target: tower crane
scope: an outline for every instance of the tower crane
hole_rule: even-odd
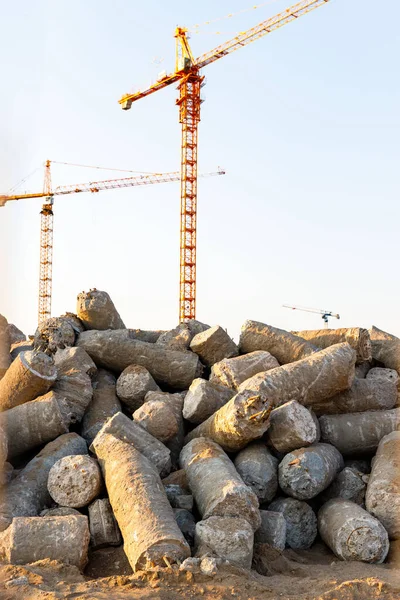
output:
[[[340,319],[340,315],[332,312],[319,309],[316,309],[300,307],[286,305],[282,305],[283,307],[288,308],[294,310],[298,310],[311,313],[320,314],[321,315],[324,322],[324,327],[328,329],[328,318],[330,317],[338,319]]]
[[[11,201],[38,198],[44,198],[41,213],[40,252],[39,298],[38,319],[39,323],[51,316],[52,284],[53,229],[53,208],[54,196],[86,192],[95,193],[107,190],[162,183],[180,181],[180,173],[178,172],[144,174],[133,177],[107,180],[62,186],[58,186],[53,191],[51,181],[51,160],[46,160],[45,165],[45,171],[43,191],[38,192],[10,195],[0,195],[0,207]],[[203,176],[224,175],[224,171],[220,169],[216,172],[206,174]]]
[[[175,31],[176,45],[175,71],[170,74],[162,74],[157,81],[146,89],[124,95],[119,101],[122,109],[127,110],[131,108],[132,103],[174,83],[178,83],[179,97],[176,102],[179,108],[179,120],[181,124],[181,198],[180,235],[180,296],[179,307],[180,321],[194,319],[196,315],[196,274],[197,178],[198,138],[198,124],[200,120],[200,107],[202,102],[200,91],[204,83],[204,77],[200,72],[204,67],[291,22],[325,4],[330,0],[303,0],[275,16],[264,21],[195,59],[188,41],[188,32],[186,28],[177,27]]]

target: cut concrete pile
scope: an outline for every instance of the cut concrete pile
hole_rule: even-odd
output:
[[[252,320],[244,324],[238,346],[222,327],[191,321],[169,331],[127,330],[108,293],[95,290],[78,295],[77,315],[69,314],[42,323],[29,344],[19,330],[0,317],[0,559],[16,565],[48,558],[84,568],[90,551],[122,544],[133,571],[177,565],[183,570],[213,574],[222,560],[249,570],[253,565],[262,573],[263,559],[286,548],[309,549],[318,535],[339,559],[381,563],[386,559],[391,541],[400,539],[400,418],[398,405],[400,340],[374,327],[371,332],[358,328],[290,333]]]

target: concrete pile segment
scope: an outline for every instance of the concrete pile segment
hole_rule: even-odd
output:
[[[259,350],[267,351],[278,360],[281,365],[294,362],[305,358],[313,354],[318,348],[305,340],[291,333],[257,321],[247,320],[242,327],[239,344],[240,352],[244,354]]]
[[[170,450],[161,442],[152,436],[139,425],[130,419],[121,412],[118,412],[106,422],[100,430],[98,436],[105,434],[109,434],[123,441],[132,445],[135,449],[146,457],[155,467],[161,477],[167,476],[171,470],[171,465]]]
[[[290,452],[296,449],[305,447],[316,442],[319,434],[319,430],[318,422],[308,409],[294,400],[293,400],[273,410],[270,416],[270,426],[266,434],[266,439],[271,446],[279,452],[284,453]]]
[[[400,427],[400,408],[397,409],[346,414],[328,415],[321,416],[319,420],[321,429],[321,437],[322,441],[332,444],[344,455],[370,454],[375,452],[382,438]]]
[[[385,559],[389,549],[389,541],[387,532],[381,523],[359,505],[340,498],[329,500],[318,512],[318,529],[323,540],[339,559],[346,561],[363,561],[369,563],[382,563]]]
[[[254,534],[252,528],[246,519],[239,517],[212,516],[206,520],[200,521],[196,524],[195,537],[195,555],[198,557],[203,557],[211,555],[227,560],[234,565],[242,568],[249,569],[251,568],[253,553]]]
[[[189,350],[190,344],[194,336],[186,323],[182,323],[175,328],[171,330],[161,334],[155,343],[162,346],[167,347],[171,349],[183,351]]]
[[[334,498],[342,498],[360,505],[364,505],[367,485],[364,480],[365,476],[354,468],[346,467],[341,471],[339,472],[329,487],[322,493],[321,498],[324,502]]]
[[[235,391],[231,389],[213,382],[200,378],[196,378],[190,386],[184,400],[183,413],[184,418],[190,422],[198,425],[207,419],[223,406],[235,395]]]
[[[278,459],[274,457],[263,442],[253,442],[237,454],[234,460],[234,464],[237,471],[247,486],[251,488],[259,500],[260,504],[272,501],[276,494],[278,487]]]
[[[41,352],[29,351],[27,352],[21,352],[13,362],[3,377],[0,381],[0,412],[7,410],[24,403],[35,399],[47,393],[54,384],[57,376],[57,371],[52,358]]]
[[[109,499],[96,499],[88,508],[90,536],[90,542],[92,549],[97,549],[109,546],[118,546],[122,543],[122,539],[120,531],[112,510]]]
[[[118,378],[117,382],[116,391],[119,398],[132,413],[143,405],[146,394],[150,391],[161,391],[159,387],[154,380],[152,376],[145,367],[133,364],[125,368]]]
[[[242,383],[239,388],[239,392],[249,391],[255,394],[259,394],[275,408],[292,400],[311,408],[316,404],[326,400],[351,387],[354,378],[355,352],[348,344],[344,343],[336,345],[312,354],[306,358],[297,361],[256,375]]]
[[[15,565],[23,565],[46,559],[76,566],[83,571],[87,561],[89,538],[88,518],[83,515],[64,516],[43,518],[39,517],[16,517],[8,528],[0,534],[0,560]]]
[[[93,395],[93,390],[90,376],[83,370],[73,368],[65,371],[60,369],[57,378],[52,390],[65,397],[71,416],[75,422],[81,422],[86,410],[92,399]]]
[[[190,352],[182,352],[168,349],[158,345],[139,341],[131,338],[129,330],[120,330],[96,331],[84,331],[78,338],[77,345],[85,349],[98,366],[121,373],[129,365],[136,364],[147,368],[157,383],[162,384],[178,390],[188,389],[193,380],[201,375],[202,367],[197,355]]]
[[[169,403],[162,400],[150,400],[145,402],[142,406],[135,411],[132,416],[134,421],[136,422],[153,436],[162,442],[166,442],[172,439],[178,433],[179,425],[175,416],[174,412]]]
[[[62,374],[72,370],[77,370],[82,371],[91,377],[96,373],[97,369],[96,365],[84,349],[77,347],[69,347],[62,349],[58,349],[54,356],[54,361],[58,372]]]
[[[219,362],[214,364],[211,370],[210,382],[214,384],[225,386],[237,391],[241,383],[260,372],[264,372],[279,366],[277,359],[268,352],[261,350],[231,358],[226,358]]]
[[[60,436],[55,440],[47,444],[17,475],[2,491],[0,502],[0,531],[6,529],[14,517],[25,516],[37,516],[45,507],[50,505],[52,500],[47,488],[47,482],[50,469],[61,457],[87,453],[87,446],[85,440],[75,433],[69,433]]]
[[[136,340],[148,343],[156,343],[159,337],[163,334],[168,332],[161,330],[149,330],[133,329],[129,329],[129,335],[131,339],[136,339]]]
[[[125,326],[108,293],[103,291],[93,289],[88,292],[82,292],[77,297],[77,316],[87,330],[97,330],[120,329],[124,329]]]
[[[51,468],[49,472],[47,486],[49,492],[53,500],[57,503],[62,506],[74,508],[81,508],[88,505],[100,494],[102,487],[102,479],[100,469],[96,460],[86,455],[76,455],[74,456],[66,456],[58,460]]]
[[[261,526],[255,533],[254,540],[255,544],[265,544],[272,548],[281,552],[285,549],[286,541],[286,530],[287,528],[285,519],[282,513],[266,510],[260,510],[261,522]]]
[[[148,392],[145,398],[145,402],[154,401],[166,403],[173,413],[173,414],[178,425],[177,433],[165,443],[166,447],[170,450],[171,456],[171,462],[173,470],[179,468],[179,456],[184,444],[185,434],[185,428],[183,416],[183,405],[186,392],[177,393],[157,392]]]
[[[366,495],[366,508],[373,515],[383,524],[391,539],[400,539],[400,431],[395,431],[382,438],[379,444],[377,452],[373,460],[371,474],[368,483]]]
[[[384,365],[384,367],[396,370],[400,376],[400,338],[385,332],[373,326],[369,331],[372,345],[372,355],[375,360]]]
[[[60,316],[60,318],[66,320],[72,327],[76,335],[76,337],[80,333],[85,330],[85,328],[82,322],[75,313],[67,312],[65,314]]]
[[[291,498],[280,497],[276,499],[269,505],[268,510],[281,513],[285,519],[286,525],[286,546],[295,549],[307,549],[311,547],[314,542],[317,535],[317,518],[313,510],[306,502]]]
[[[105,369],[99,369],[93,377],[92,382],[93,393],[92,398],[86,410],[82,421],[81,434],[86,441],[90,445],[95,437],[107,420],[117,413],[121,411],[121,405],[116,394],[116,379],[114,375]]]
[[[74,345],[76,336],[75,331],[68,319],[61,317],[51,317],[40,323],[35,331],[34,340],[34,349],[37,351],[44,352],[50,355],[55,353],[59,349]]]
[[[147,569],[153,566],[164,566],[182,561],[190,555],[190,549],[177,524],[157,471],[151,463],[131,445],[109,434],[99,433],[94,440],[93,445],[102,470],[112,508],[124,540],[124,549],[133,570]],[[126,493],[129,488],[130,494]]]
[[[12,345],[19,342],[25,342],[26,340],[26,336],[15,324],[9,323],[8,326],[8,330],[10,338],[10,344]],[[0,323],[1,321],[1,315],[0,317]],[[0,331],[1,329],[1,324],[0,326]],[[0,332],[0,336],[1,338],[1,334]]]
[[[212,516],[235,517],[242,517],[248,521],[255,532],[260,525],[259,505],[257,497],[254,493],[243,481],[236,470],[232,462],[219,445],[207,438],[195,438],[183,448],[180,458],[181,467],[185,469],[189,485],[196,502],[198,509],[203,520],[207,519]]]
[[[346,342],[357,352],[357,363],[361,363],[365,361],[370,361],[372,357],[371,342],[368,330],[356,327],[354,328],[325,329],[319,330],[306,330],[293,332],[294,334],[306,340],[319,348],[323,349],[336,344]]]
[[[230,358],[238,355],[239,353],[238,347],[223,328],[219,326],[214,326],[194,336],[190,344],[191,350],[199,356],[203,364],[210,367],[225,358]]]
[[[296,450],[287,454],[279,464],[279,484],[284,493],[299,500],[308,500],[316,496],[330,485],[339,471],[343,469],[344,465],[343,459],[339,451],[333,446],[329,444],[319,443],[309,447]]]
[[[4,316],[0,314],[0,380],[4,376],[11,363],[11,358],[10,354],[11,346],[11,339],[8,322]]]

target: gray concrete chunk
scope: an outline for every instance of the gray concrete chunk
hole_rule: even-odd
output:
[[[311,547],[314,542],[317,535],[317,518],[313,510],[306,502],[290,498],[278,498],[270,504],[268,510],[278,512],[282,514],[286,522],[286,545],[293,549],[307,549]]]
[[[252,561],[254,537],[253,531],[247,520],[239,517],[218,517],[214,516],[207,519],[196,524],[195,537],[195,551],[197,557],[203,557],[208,554],[219,557],[228,561],[235,565],[250,570]]]
[[[145,367],[138,365],[130,365],[119,375],[117,382],[116,391],[119,398],[128,408],[132,412],[138,409],[144,403],[144,399],[148,391],[160,391],[160,389],[149,372]]]
[[[192,340],[190,344],[190,349],[199,356],[203,364],[210,367],[225,358],[228,358],[239,355],[238,347],[222,327],[218,326],[214,326],[203,332],[197,334]]]
[[[265,372],[279,366],[278,360],[268,352],[260,350],[248,353],[244,355],[231,358],[226,358],[219,362],[213,365],[211,371],[210,382],[228,387],[237,391],[241,383],[260,372]]]
[[[286,522],[283,513],[266,510],[260,510],[261,522],[261,526],[255,533],[254,542],[258,544],[266,544],[270,547],[282,552],[285,548],[286,540]]]
[[[291,401],[275,409],[271,412],[270,419],[270,426],[266,434],[266,438],[271,445],[279,452],[286,453],[299,448],[305,447],[315,442],[318,434],[316,425],[313,417],[308,409],[295,401]]]
[[[228,402],[235,394],[234,390],[228,388],[197,377],[191,384],[184,400],[183,413],[184,418],[193,423],[198,424],[203,422]]]
[[[263,442],[253,442],[238,453],[234,460],[234,464],[244,483],[250,487],[259,499],[260,503],[272,501],[277,491],[278,485],[278,460],[270,452]]]

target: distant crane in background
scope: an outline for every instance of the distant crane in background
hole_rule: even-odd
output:
[[[328,328],[328,322],[329,317],[340,319],[340,315],[332,312],[319,309],[306,308],[302,307],[298,307],[286,305],[282,305],[283,307],[288,308],[294,310],[299,310],[301,311],[313,313],[321,315],[324,322],[324,328]]]
[[[0,195],[0,208],[10,201],[37,198],[45,198],[41,212],[40,249],[39,301],[38,318],[39,323],[51,317],[52,285],[53,243],[53,208],[54,196],[86,192],[95,193],[107,190],[162,183],[180,181],[180,172],[160,173],[149,173],[127,178],[107,180],[63,186],[52,189],[50,165],[54,161],[46,160],[45,165],[45,171],[43,191],[39,192],[9,195]],[[224,171],[220,169],[216,172],[206,174],[203,176],[224,175]],[[73,165],[77,167],[86,165]]]
[[[201,89],[204,85],[204,76],[200,75],[200,69],[262,37],[317,8],[326,4],[330,0],[303,0],[279,14],[262,22],[261,23],[195,59],[188,41],[187,29],[179,27],[175,29],[176,47],[175,71],[171,74],[161,73],[157,81],[146,89],[125,95],[118,101],[124,110],[130,110],[132,103],[174,83],[178,83],[179,98],[176,102],[179,108],[179,120],[181,124],[181,206],[180,229],[180,289],[179,312],[181,322],[196,318],[196,253],[197,231],[197,173],[198,151],[198,124],[200,120],[200,108],[202,101],[200,94]],[[248,93],[250,98],[252,93],[250,89]]]

